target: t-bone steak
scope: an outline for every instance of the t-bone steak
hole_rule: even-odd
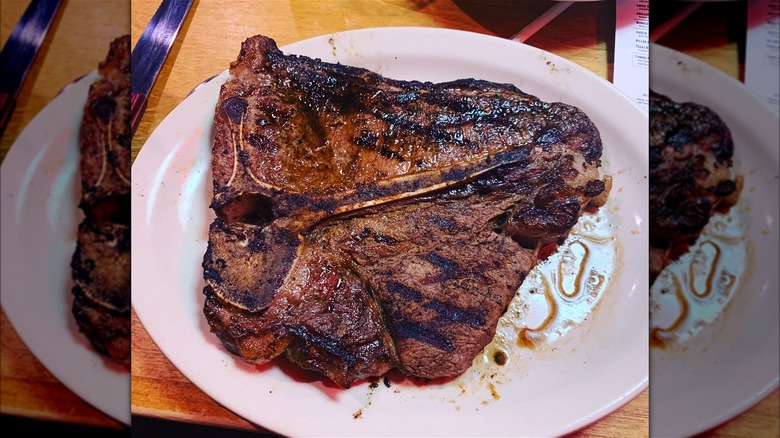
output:
[[[467,79],[443,83],[391,80],[368,70],[282,53],[270,38],[255,35],[244,42],[216,105],[212,154],[213,198],[211,206],[219,217],[210,225],[208,247],[203,263],[206,296],[204,312],[211,328],[228,350],[251,363],[264,364],[283,353],[302,368],[319,371],[343,387],[397,367],[407,375],[431,379],[458,375],[468,368],[477,354],[493,339],[498,320],[537,261],[538,247],[563,242],[591,199],[605,197],[605,183],[598,177],[602,147],[597,128],[581,110],[563,103],[546,103],[510,85]]]
[[[130,36],[124,36],[112,41],[107,59],[99,65],[99,77],[90,87],[80,130],[80,169],[81,192],[80,206],[86,217],[78,228],[77,247],[71,262],[72,274],[75,285],[72,290],[74,297],[72,310],[80,330],[86,335],[95,349],[119,364],[129,364],[130,358],[130,190]]]
[[[703,229],[717,209],[735,204],[741,190],[742,176],[732,177],[731,167],[734,146],[730,131],[720,117],[708,107],[690,102],[676,102],[663,95],[651,91],[650,109],[650,140],[649,151],[650,171],[649,194],[650,238],[650,278],[652,283],[665,267],[680,257],[698,238]]]

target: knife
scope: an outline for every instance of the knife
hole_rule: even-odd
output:
[[[16,98],[53,20],[63,0],[33,0],[28,6],[22,16],[13,29],[0,54],[0,136],[4,132],[15,104]]]
[[[574,1],[558,1],[555,5],[534,20],[525,27],[510,37],[511,40],[518,42],[523,43],[538,31],[548,24],[555,18],[562,13],[572,5]]]
[[[131,133],[135,133],[141,118],[146,108],[148,96],[175,39],[192,5],[193,0],[163,0],[133,49],[131,56]]]

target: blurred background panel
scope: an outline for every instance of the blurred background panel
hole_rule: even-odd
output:
[[[651,2],[651,36],[657,44],[682,52],[708,63],[738,80],[744,81],[745,44],[747,25],[747,0],[706,2],[684,1],[656,1]]]
[[[130,0],[64,0],[61,5],[21,88],[7,127],[0,140],[0,159],[5,159],[9,150],[28,124],[71,83],[96,69],[106,57],[111,41],[130,32]],[[92,406],[60,382],[30,351],[14,328],[3,310],[0,314],[0,408],[3,424],[9,428],[15,425],[29,432],[61,433],[71,431],[75,433],[96,433],[102,436],[127,436],[130,430],[117,420],[103,413],[99,406]],[[4,46],[17,22],[31,2],[27,0],[1,0],[0,5],[0,45]],[[16,318],[37,319],[36,315],[16,315]],[[47,276],[46,267],[39,269],[39,276]],[[81,114],[83,107],[72,108],[75,114]],[[67,352],[61,350],[62,357],[67,357]],[[46,321],[40,321],[41,327],[46,326]],[[69,294],[69,290],[63,290],[62,294]],[[5,269],[7,260],[2,260]]]
[[[734,145],[729,178],[739,181],[737,204],[715,211],[694,245],[673,249],[675,261],[661,273],[666,285],[654,284],[651,289],[651,332],[657,334],[651,340],[651,436],[675,436],[699,433],[703,436],[779,436],[780,432],[777,357],[778,299],[777,162],[778,115],[768,96],[777,93],[754,82],[746,71],[760,69],[776,89],[779,80],[777,71],[780,2],[773,0],[708,1],[651,1],[651,88],[677,102],[692,102],[687,108],[707,108],[697,115],[679,124],[683,128],[706,123],[713,113],[728,127]],[[769,37],[760,42],[760,56],[757,60],[746,35],[762,25]],[[721,246],[716,260],[707,253],[728,229],[731,243]],[[710,277],[715,279],[712,293],[693,295],[692,290],[702,292]],[[669,115],[658,110],[650,113],[651,123]],[[684,279],[678,286],[668,282],[671,278]]]

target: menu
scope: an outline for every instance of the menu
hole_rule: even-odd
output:
[[[649,0],[616,0],[616,25],[613,80],[613,84],[630,98],[646,112],[648,112],[649,64]]]
[[[776,111],[780,113],[780,0],[748,0],[748,20],[745,59],[745,83],[747,87]]]

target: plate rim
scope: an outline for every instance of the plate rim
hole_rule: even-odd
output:
[[[84,402],[104,415],[123,425],[130,426],[129,394],[130,376],[129,366],[127,372],[128,396],[127,415],[102,406],[106,398],[99,395],[110,393],[102,390],[89,391],[88,386],[79,384],[83,379],[66,377],[60,367],[51,360],[41,359],[47,355],[41,353],[42,347],[31,337],[22,320],[27,319],[9,311],[8,305],[17,293],[5,290],[0,296],[0,303],[9,323],[30,354],[62,385]],[[91,84],[100,77],[97,69],[93,69],[65,85],[26,125],[9,148],[1,164],[4,183],[10,172],[5,168],[20,161],[31,165],[36,155],[29,146],[25,148],[25,142],[46,120],[53,107],[68,99],[86,97]],[[15,198],[3,193],[0,197],[4,203],[2,216],[7,219],[8,212],[16,209],[6,203]],[[91,347],[83,350],[85,355],[100,361],[107,360]],[[12,220],[3,220],[1,225],[5,235],[11,227]],[[3,268],[3,283],[8,282],[9,274]],[[12,183],[17,186],[22,183],[13,175]],[[73,129],[73,135],[78,136],[81,129]],[[80,107],[77,115],[80,122],[82,112]],[[68,295],[67,302],[71,302],[72,298]],[[66,263],[70,266],[70,258]],[[69,320],[73,318],[69,312]],[[80,210],[76,207],[78,214]]]
[[[774,109],[756,95],[741,82],[714,66],[692,56],[669,47],[658,43],[650,43],[651,65],[650,88],[653,88],[653,64],[657,70],[659,68],[658,59],[664,58],[664,62],[676,59],[694,68],[723,85],[730,92],[736,92],[743,98],[749,101],[751,105],[756,105],[766,110],[760,113],[763,117],[774,118],[775,125],[780,116]],[[682,430],[682,435],[689,436],[694,435],[711,430],[726,423],[749,410],[763,401],[780,386],[780,372],[762,385],[760,390],[741,400],[726,410],[711,415],[692,426]],[[772,158],[778,159],[777,149],[766,151],[775,154]],[[652,391],[652,374],[649,385]],[[650,358],[652,367],[652,359],[653,355],[651,350]],[[667,73],[668,67],[660,70]],[[650,419],[652,428],[652,415]]]

